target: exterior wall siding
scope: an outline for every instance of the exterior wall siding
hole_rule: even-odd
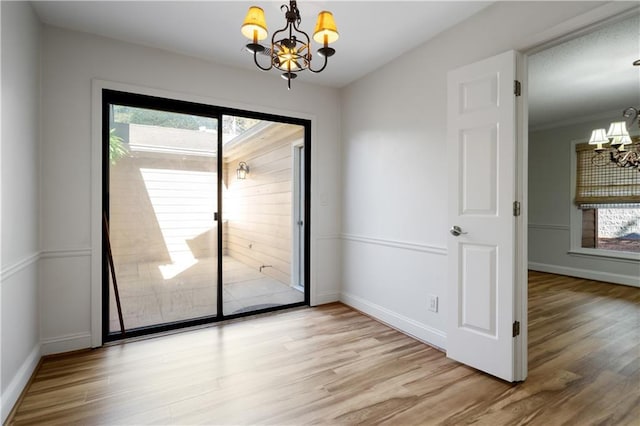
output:
[[[293,169],[292,144],[302,139],[302,127],[298,130],[283,136],[277,134],[269,140],[261,140],[259,134],[255,140],[250,140],[230,153],[229,157],[225,158],[225,172],[224,213],[226,236],[224,253],[254,268],[261,269],[263,273],[286,284],[291,284],[292,234],[292,179]],[[236,171],[239,161],[245,161],[249,166],[250,172],[244,180],[237,180]],[[288,128],[292,125],[282,125]]]

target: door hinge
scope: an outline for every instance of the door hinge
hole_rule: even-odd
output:
[[[521,82],[517,80],[514,80],[514,92],[515,96],[521,96]]]
[[[513,324],[513,330],[512,328],[513,333],[512,333],[514,338],[519,335],[520,335],[520,323],[519,321],[515,321]]]
[[[513,215],[516,216],[520,216],[521,212],[521,205],[519,201],[514,201],[513,204]]]

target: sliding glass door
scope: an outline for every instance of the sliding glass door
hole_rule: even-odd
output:
[[[294,175],[294,148],[304,142],[304,126],[264,120],[247,120],[240,117],[224,116],[222,121],[239,124],[230,127],[242,130],[223,137],[223,166],[224,174],[223,197],[223,233],[225,237],[223,254],[224,314],[228,315],[248,312],[301,302],[305,300],[304,287],[297,286],[293,275],[294,263],[299,258],[293,241],[294,215],[294,198],[293,190],[296,185],[304,187],[303,177]]]
[[[225,110],[212,106],[105,90],[103,94],[103,203],[104,207],[103,316],[104,341],[230,318],[258,311],[265,311],[308,303],[308,287],[301,271],[307,270],[308,244],[303,244],[308,214],[304,195],[309,187],[303,164],[309,160],[299,151],[308,141],[309,122],[250,113],[224,114]]]

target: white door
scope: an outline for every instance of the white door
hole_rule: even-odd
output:
[[[513,334],[514,323],[515,265],[515,221],[513,207],[516,191],[516,105],[514,89],[516,74],[516,52],[512,51],[448,72],[448,113],[449,205],[450,233],[448,237],[448,289],[447,356],[507,381],[514,381],[515,344]]]

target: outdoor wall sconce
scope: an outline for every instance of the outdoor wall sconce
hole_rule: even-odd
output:
[[[238,180],[242,180],[246,179],[247,175],[249,172],[249,168],[246,162],[243,161],[239,163],[239,166],[237,170],[236,169],[237,174],[237,178]]]

